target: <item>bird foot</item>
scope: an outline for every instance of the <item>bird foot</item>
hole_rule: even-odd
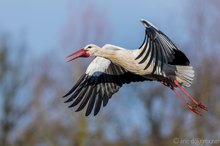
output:
[[[200,112],[196,107],[198,106],[191,106],[188,102],[187,104],[188,108],[195,113],[201,116],[202,116],[201,110]]]
[[[173,81],[176,86],[180,88],[179,89],[193,102],[196,106],[197,107],[199,107],[204,110],[208,111],[208,110],[207,106],[204,105],[193,98],[183,87],[179,84],[177,80],[175,80]]]
[[[208,111],[208,107],[202,104],[203,103],[198,103],[197,106],[204,110]]]
[[[174,84],[178,86],[188,98],[192,100],[192,102],[196,105],[194,106],[190,105],[181,95],[181,94],[178,93],[177,90],[175,90],[174,86],[171,84],[161,81],[160,81],[163,85],[167,86],[172,90],[173,90],[176,95],[180,98],[185,105],[187,105],[188,108],[195,113],[201,116],[202,116],[202,115],[201,111],[196,108],[198,107],[202,109],[207,111],[208,110],[207,106],[206,106],[201,103],[197,101],[191,96],[188,93],[176,80],[174,80]]]

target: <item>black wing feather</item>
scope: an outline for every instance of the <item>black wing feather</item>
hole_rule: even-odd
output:
[[[88,86],[86,87],[85,88],[81,90],[80,94],[78,94],[76,99],[74,101],[69,107],[73,107],[77,105],[79,103],[81,103],[79,102],[83,99],[82,96],[83,98],[85,94],[88,89]],[[74,96],[74,95],[73,94],[73,96]]]
[[[155,58],[155,65],[154,65],[152,73],[154,73],[156,70],[158,63],[158,52],[160,48],[158,48],[157,49],[156,44],[154,44],[155,50],[156,51]]]
[[[93,87],[89,86],[88,90],[83,98],[83,101],[82,102],[76,111],[77,113],[77,111],[81,111],[86,105],[93,90],[91,88]]]
[[[104,92],[100,91],[101,90],[101,86],[99,83],[98,87],[99,85],[99,89],[97,95],[97,97],[94,111],[94,116],[97,115],[101,108],[102,102],[102,93]]]
[[[155,47],[154,49],[154,44],[152,42],[152,49],[150,59],[145,68],[143,69],[147,69],[151,64],[154,56]]]
[[[145,52],[147,48],[147,45],[145,45],[143,50],[141,52],[136,58],[135,60],[139,59]],[[146,44],[147,44],[149,39],[150,39],[148,36],[147,40]],[[146,36],[148,35],[145,35],[145,39],[146,41]],[[145,40],[144,43],[141,45],[144,45],[145,44]]]
[[[190,63],[188,59],[184,54],[184,53],[180,51],[178,47],[161,31],[154,26],[149,22],[145,20],[141,20],[145,27],[146,28],[145,33],[145,37],[144,41],[139,49],[140,49],[140,52],[135,59],[136,60],[140,59],[143,55],[143,59],[140,60],[139,63],[140,64],[144,63],[147,64],[144,69],[148,69],[152,63],[154,64],[152,72],[152,75],[156,70],[158,66],[162,72],[164,63],[170,64],[173,65],[189,65]]]
[[[62,97],[66,97],[70,95],[80,84],[81,82],[81,85],[84,79],[85,81],[85,77],[86,75],[85,74],[80,77],[80,78],[70,91],[65,95]]]
[[[88,116],[91,112],[93,108],[95,102],[96,96],[96,90],[94,89],[92,89],[92,93],[89,98],[89,101],[88,106],[86,112],[86,116]],[[92,87],[95,88],[95,85]]]

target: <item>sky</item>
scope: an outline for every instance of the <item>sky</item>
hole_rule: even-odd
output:
[[[63,47],[61,40],[63,39],[63,33],[71,20],[80,21],[69,25],[80,24],[80,29],[77,33],[86,33],[82,30],[87,30],[86,25],[88,28],[91,24],[84,25],[80,20],[83,12],[91,6],[99,16],[103,17],[106,22],[104,27],[108,32],[109,37],[102,42],[103,44],[112,44],[131,49],[138,48],[144,39],[144,28],[140,21],[143,18],[150,21],[167,34],[175,41],[178,41],[177,37],[184,39],[184,35],[182,33],[184,29],[184,22],[182,18],[185,12],[185,8],[187,7],[187,0],[182,1],[176,0],[155,0],[151,1],[147,0],[137,0],[133,1],[123,0],[112,0],[108,1],[98,0],[36,0],[38,1],[30,0],[0,0],[0,33],[10,33],[10,37],[15,41],[11,42],[18,42],[24,39],[28,44],[28,48],[36,57],[40,57],[56,49],[55,48]],[[134,115],[131,119],[125,119],[125,122],[133,119],[133,124],[139,125],[141,129],[141,124],[146,124],[139,120],[139,115]],[[75,46],[74,44],[72,46],[68,44],[64,50],[63,54],[69,54]],[[126,87],[120,92],[123,93],[127,92]],[[84,42],[88,42],[93,43],[93,38]],[[144,110],[140,108],[139,111]],[[136,111],[131,110],[132,113]],[[77,47],[83,47],[82,45]],[[133,102],[138,102],[137,100]],[[132,108],[132,105],[129,105]]]
[[[179,19],[181,24],[181,17],[187,1],[167,0],[156,0],[152,1],[140,0],[136,1],[114,0],[109,1],[95,0],[40,0],[36,1],[32,0],[0,0],[0,32],[6,33],[10,32],[12,39],[18,40],[22,38],[27,39],[28,45],[36,55],[41,55],[56,47],[60,47],[60,40],[62,36],[62,32],[67,24],[69,19],[75,15],[82,13],[82,11],[90,7],[94,7],[98,12],[102,13],[101,15],[107,19],[109,24],[104,28],[108,28],[112,30],[111,37],[105,42],[131,49],[139,47],[143,39],[144,33],[144,29],[142,25],[139,21],[142,18],[149,20],[170,34],[171,36],[175,34],[171,30],[173,23],[171,23],[173,18],[172,16],[174,11],[176,16],[175,19]],[[132,38],[132,42],[128,41]]]

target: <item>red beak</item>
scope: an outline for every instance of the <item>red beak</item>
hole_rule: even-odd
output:
[[[87,53],[87,51],[83,49],[81,49],[79,50],[74,53],[73,53],[66,57],[67,58],[71,57],[71,56],[75,57],[71,59],[66,62],[69,62],[76,59],[80,57],[89,57],[90,55],[91,54]]]

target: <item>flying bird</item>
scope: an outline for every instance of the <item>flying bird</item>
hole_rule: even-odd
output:
[[[96,57],[89,65],[85,73],[84,73],[73,87],[64,97],[70,97],[64,102],[71,102],[70,107],[78,106],[76,111],[80,111],[86,107],[86,111],[85,115],[88,116],[93,110],[94,116],[98,114],[102,106],[105,107],[112,96],[115,93],[121,88],[123,84],[128,84],[132,82],[149,81],[157,81],[170,88],[190,110],[199,115],[202,115],[200,108],[207,111],[207,107],[192,97],[183,87],[190,87],[192,83],[194,75],[194,71],[189,60],[181,50],[161,31],[155,26],[147,20],[141,19],[141,21],[145,28],[145,36],[142,45],[137,49],[129,50],[113,45],[107,44],[102,47],[92,44],[87,45],[82,49],[66,57],[68,58],[73,57],[69,61],[75,60],[80,57],[87,57],[94,56]],[[175,88],[179,88],[184,94],[187,97],[191,100],[193,104],[190,104]]]

